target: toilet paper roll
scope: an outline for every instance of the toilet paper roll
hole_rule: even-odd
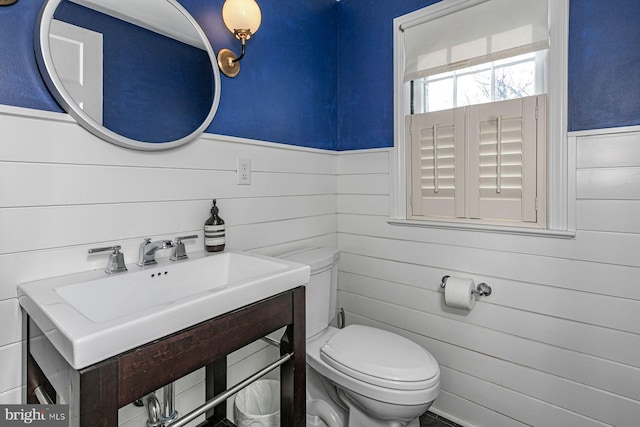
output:
[[[475,284],[473,279],[455,278],[457,277],[449,277],[447,280],[444,292],[446,305],[457,308],[471,310],[475,305],[476,300],[474,295],[471,291],[475,289]]]

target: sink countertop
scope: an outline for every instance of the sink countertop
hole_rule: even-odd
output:
[[[80,369],[175,332],[255,302],[308,283],[310,275],[310,267],[285,260],[249,253],[230,251],[216,254],[198,253],[190,254],[190,260],[175,262],[160,259],[157,265],[143,268],[131,266],[129,272],[108,275],[102,271],[91,271],[25,283],[18,286],[19,303],[58,351],[74,369]]]

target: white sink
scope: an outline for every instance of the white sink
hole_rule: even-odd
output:
[[[191,259],[179,262],[161,261],[155,266],[140,268],[129,266],[130,272],[109,275],[97,270],[22,284],[18,286],[19,302],[59,352],[73,368],[80,369],[138,346],[249,304],[307,283],[310,275],[309,267],[285,260],[241,252],[226,252],[212,255],[202,253],[190,255]]]

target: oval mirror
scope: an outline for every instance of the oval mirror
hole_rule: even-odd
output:
[[[85,128],[102,139],[120,146],[141,150],[163,150],[183,145],[201,134],[211,122],[218,106],[220,95],[220,78],[215,54],[204,32],[192,16],[175,0],[47,0],[40,13],[36,30],[35,43],[36,58],[44,81],[58,103]]]

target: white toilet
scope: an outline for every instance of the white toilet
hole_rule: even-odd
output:
[[[330,427],[419,427],[418,417],[424,413],[439,394],[439,366],[434,357],[422,347],[411,341],[394,333],[362,325],[351,325],[338,329],[329,325],[336,313],[338,252],[335,248],[313,247],[287,253],[279,257],[311,266],[311,278],[306,288],[307,409],[307,427],[325,426]]]

